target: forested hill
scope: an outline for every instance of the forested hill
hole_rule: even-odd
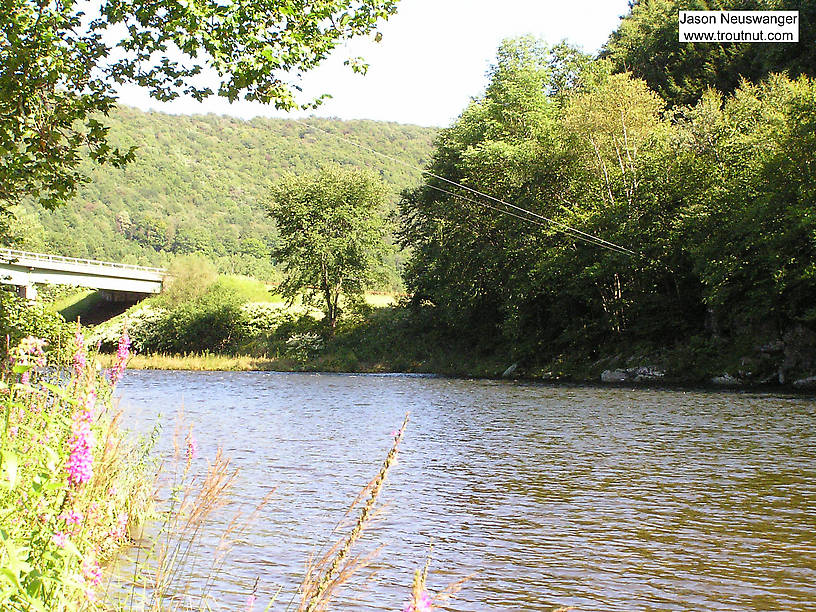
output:
[[[52,211],[29,205],[19,221],[27,240],[23,246],[65,255],[156,265],[166,263],[175,254],[201,252],[217,262],[222,269],[243,273],[268,273],[269,249],[275,241],[275,229],[263,206],[270,184],[285,171],[302,172],[327,163],[352,164],[376,169],[395,195],[404,188],[420,183],[420,174],[403,165],[389,161],[322,132],[285,119],[259,119],[248,121],[220,116],[180,116],[122,108],[111,117],[110,135],[117,145],[138,145],[135,161],[123,170],[88,163],[84,170],[92,179],[68,205]],[[422,168],[431,154],[435,128],[371,121],[347,121],[308,118],[307,123]]]

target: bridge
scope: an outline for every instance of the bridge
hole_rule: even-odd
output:
[[[109,299],[116,301],[134,301],[161,291],[163,281],[167,273],[165,269],[59,256],[8,249],[0,249],[0,282],[17,286],[21,295],[32,301],[36,299],[36,284],[62,284],[92,288],[109,292]]]

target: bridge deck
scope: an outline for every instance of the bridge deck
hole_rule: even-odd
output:
[[[140,293],[157,293],[161,291],[163,280],[167,273],[166,269],[68,257],[8,249],[0,249],[0,282],[29,287],[39,283],[48,284],[67,284],[114,291]]]

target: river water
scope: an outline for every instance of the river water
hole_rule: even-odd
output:
[[[463,380],[405,375],[354,375],[279,373],[216,373],[129,371],[118,389],[128,428],[149,430],[161,412],[167,434],[161,443],[166,450],[177,411],[181,406],[198,439],[201,469],[220,445],[241,469],[234,499],[251,509],[272,486],[276,492],[213,585],[214,609],[238,610],[258,577],[259,608],[282,585],[274,610],[286,610],[309,555],[322,545],[357,493],[376,473],[406,412],[412,413],[397,463],[393,466],[381,498],[388,508],[360,543],[361,553],[383,545],[370,580],[340,592],[334,610],[401,610],[409,594],[413,571],[423,565],[433,541],[429,586],[432,592],[472,574],[449,610],[549,610],[559,605],[583,610],[815,610],[816,606],[816,406],[815,398],[691,391],[566,387],[502,381]],[[214,538],[228,518],[222,515],[212,529]]]

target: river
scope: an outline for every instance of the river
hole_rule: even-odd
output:
[[[464,611],[549,610],[557,606],[575,606],[580,610],[814,610],[816,599],[816,399],[748,393],[553,386],[505,381],[464,380],[404,375],[350,375],[253,372],[225,373],[130,371],[118,389],[127,427],[146,432],[163,414],[162,450],[167,450],[176,412],[181,406],[198,439],[200,469],[220,446],[241,470],[234,498],[249,509],[273,486],[276,490],[245,541],[238,543],[213,588],[217,609],[237,610],[258,577],[259,610],[282,584],[274,610],[286,610],[311,552],[321,545],[358,492],[375,475],[406,412],[412,415],[397,461],[380,496],[388,508],[360,543],[361,553],[383,545],[370,581],[340,592],[334,610],[401,610],[408,597],[413,572],[423,564],[433,541],[429,585],[431,592],[472,574],[448,609]],[[222,515],[212,529],[215,535],[227,519]]]

